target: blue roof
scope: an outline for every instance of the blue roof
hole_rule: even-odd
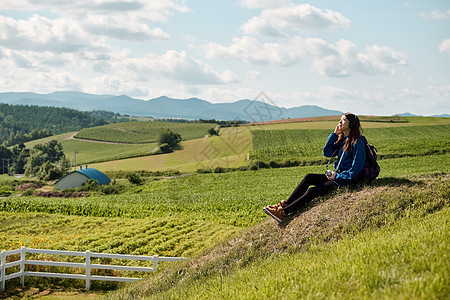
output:
[[[92,168],[86,168],[84,169],[79,169],[74,171],[82,174],[86,176],[90,179],[97,180],[100,185],[102,184],[106,184],[110,182],[111,182],[110,178],[108,177],[103,173],[96,169]]]

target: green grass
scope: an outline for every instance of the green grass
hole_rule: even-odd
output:
[[[295,298],[376,298],[384,292],[388,282],[394,290],[401,282],[408,282],[398,292],[401,298],[424,295],[438,297],[448,292],[448,226],[450,190],[450,176],[413,176],[381,179],[376,186],[349,190],[342,190],[328,197],[316,200],[312,206],[290,218],[281,227],[272,220],[256,224],[201,254],[193,257],[182,265],[162,270],[147,280],[131,285],[111,295],[111,299],[145,298],[166,299],[194,298],[201,294],[205,298],[221,299],[230,297],[234,299]],[[437,216],[433,221],[433,226],[425,231],[417,230],[426,218],[433,215]],[[398,227],[408,235],[396,234]],[[424,292],[419,288],[423,286],[433,286]],[[395,256],[396,250],[401,252],[402,256]],[[401,272],[408,268],[407,274]],[[442,210],[445,216],[438,214]],[[430,232],[434,235],[430,241]],[[293,295],[285,294],[288,290]],[[386,298],[392,295],[389,291]]]
[[[450,246],[448,233],[450,218],[450,208],[441,211],[423,218],[409,219],[386,228],[365,231],[355,236],[347,236],[335,243],[326,243],[322,241],[313,241],[307,251],[290,255],[274,255],[268,259],[258,260],[247,267],[230,269],[223,274],[207,276],[201,280],[189,281],[178,285],[172,290],[161,293],[155,293],[150,299],[310,299],[445,299],[450,294],[450,270],[449,266],[450,256]]]
[[[91,166],[101,171],[134,170],[140,170],[161,171],[174,169],[187,173],[195,172],[198,168],[209,168],[213,169],[218,166],[225,167],[238,167],[247,165],[246,154],[249,152],[251,144],[250,135],[250,130],[245,127],[231,127],[221,129],[221,136],[216,136],[186,141],[180,143],[182,149],[174,152],[162,155],[156,155],[99,163]]]
[[[180,134],[184,141],[204,137],[207,133],[208,129],[216,127],[216,124],[196,123],[179,123],[169,122],[143,121],[141,122],[130,122],[111,124],[102,126],[83,129],[77,133],[76,137],[85,139],[114,142],[127,143],[153,143],[157,141],[160,128],[168,128],[173,131]]]
[[[141,156],[152,155],[154,149],[158,147],[158,143],[150,143],[137,145],[123,144],[113,144],[97,143],[88,141],[70,140],[62,141],[63,150],[66,156],[69,160],[72,160],[74,151],[77,150],[76,161],[78,165],[88,164],[122,159]]]

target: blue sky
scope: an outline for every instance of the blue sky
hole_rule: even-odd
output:
[[[65,90],[99,94],[125,95],[146,100],[164,95],[180,99],[196,97],[213,102],[232,102],[242,99],[254,99],[263,91],[275,105],[288,108],[303,105],[316,105],[327,108],[367,115],[389,115],[406,112],[421,115],[450,114],[450,1],[354,1],[233,0],[227,1],[121,0],[0,0],[0,92],[23,91],[46,93]]]

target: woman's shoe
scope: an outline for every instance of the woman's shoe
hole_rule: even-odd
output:
[[[277,207],[285,208],[287,205],[285,200],[281,200],[278,204],[274,205],[268,205],[267,207],[272,209],[279,208]]]
[[[281,223],[283,221],[285,217],[285,213],[283,208],[279,207],[275,208],[265,207],[263,209],[264,212],[273,218],[277,221]]]

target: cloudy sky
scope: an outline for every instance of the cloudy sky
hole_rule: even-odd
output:
[[[263,91],[277,106],[288,107],[311,105],[368,115],[389,115],[406,112],[423,115],[450,113],[450,0],[408,1],[379,0],[375,1],[345,0],[340,1],[248,0],[201,1],[197,0],[0,0],[0,92],[25,91],[44,93],[64,90],[100,94],[126,95],[141,99],[149,99],[164,95],[175,98],[197,97],[212,102],[232,102],[242,99],[255,99]]]

